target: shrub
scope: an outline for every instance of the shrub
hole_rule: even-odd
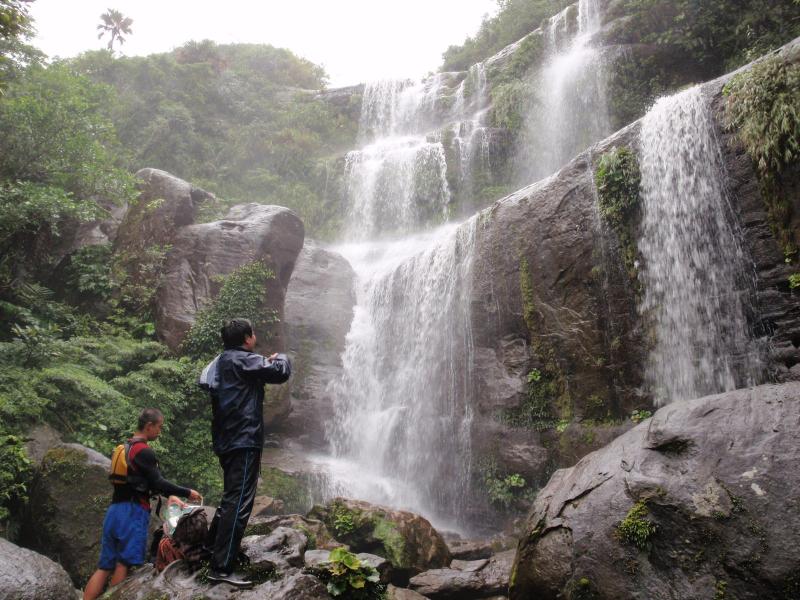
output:
[[[725,87],[726,103],[725,117],[728,128],[735,131],[755,165],[758,173],[771,227],[781,245],[785,256],[790,260],[797,252],[797,240],[793,238],[791,229],[792,213],[791,203],[781,188],[781,175],[786,167],[797,162],[800,157],[800,65],[786,63],[781,57],[773,57],[757,64],[747,71],[734,77]]]
[[[207,307],[198,312],[195,322],[184,341],[183,348],[187,354],[195,358],[211,356],[219,352],[221,347],[220,328],[226,320],[236,317],[244,317],[251,321],[255,331],[262,333],[267,326],[277,321],[277,317],[274,311],[263,309],[266,298],[265,283],[274,277],[274,273],[264,263],[257,261],[239,267],[230,274],[219,278],[223,283],[219,293],[213,302]]]

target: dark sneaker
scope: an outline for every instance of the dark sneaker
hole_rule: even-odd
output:
[[[235,574],[236,573],[225,573],[218,571],[210,570],[207,576],[208,580],[217,583],[226,583],[241,588],[249,588],[253,586],[253,582]]]

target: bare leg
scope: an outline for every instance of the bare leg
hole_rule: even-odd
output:
[[[111,572],[107,570],[99,569],[89,578],[84,591],[83,600],[94,600],[102,594],[107,580]]]
[[[120,583],[127,577],[128,571],[128,567],[121,563],[117,563],[110,582],[110,586],[114,586]]]

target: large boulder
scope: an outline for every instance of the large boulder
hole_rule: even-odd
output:
[[[651,342],[647,317],[638,311],[640,289],[635,270],[626,267],[626,251],[641,259],[635,247],[641,223],[635,214],[626,225],[634,247],[627,247],[599,213],[594,177],[602,155],[621,146],[639,154],[639,120],[575,157],[558,172],[501,200],[478,216],[471,299],[473,320],[475,404],[472,425],[473,465],[493,464],[501,475],[517,473],[536,488],[546,482],[555,467],[569,466],[592,450],[598,449],[632,426],[628,418],[635,411],[652,410],[652,399],[643,377]],[[720,146],[725,184],[747,255],[753,258],[757,313],[747,316],[759,346],[765,348],[763,367],[764,380],[786,381],[800,378],[800,305],[788,282],[797,266],[786,260],[773,230],[753,163],[735,134],[725,128],[725,76],[703,85]],[[793,240],[800,240],[800,168],[793,166],[781,174]],[[799,39],[783,48],[780,55],[789,62],[800,61]]]
[[[99,557],[103,522],[106,509],[109,504],[112,490],[108,478],[110,460],[96,451],[77,444],[60,444],[51,448],[45,453],[40,467],[31,486],[29,506],[20,537],[21,544],[60,562],[69,574],[76,586],[81,587],[94,571]]]
[[[307,539],[307,547],[311,550],[321,549],[329,550],[342,545],[334,540],[324,523],[316,519],[312,519],[298,514],[282,515],[254,515],[247,524],[246,535],[268,535],[279,527],[292,528],[304,534]]]
[[[330,600],[325,585],[317,578],[304,573],[299,569],[292,569],[281,575],[277,575],[271,570],[260,571],[255,568],[250,568],[248,574],[257,584],[253,589],[244,591],[227,584],[212,584],[205,580],[202,571],[192,571],[180,560],[171,564],[160,574],[150,567],[146,566],[138,570],[130,577],[107,593],[108,600],[149,600],[167,598],[171,600],[195,600],[199,598],[210,600],[253,600],[267,598],[271,600]]]
[[[291,413],[281,426],[282,433],[309,449],[321,449],[326,446],[325,427],[333,418],[333,402],[327,391],[328,384],[339,377],[341,372],[341,359],[353,314],[355,275],[349,263],[339,254],[321,247],[311,240],[307,240],[296,262],[286,294],[285,325],[287,344],[293,363],[293,376],[291,382]]]
[[[410,579],[409,588],[433,600],[473,600],[492,597],[507,592],[515,552],[512,550],[501,553],[490,558],[473,561],[453,561],[449,568],[426,571]]]
[[[797,442],[797,427],[800,422],[800,382],[779,385],[768,385],[670,404],[605,448],[587,456],[572,468],[558,471],[538,496],[518,548],[511,584],[511,600],[571,598],[634,599],[736,598],[742,599],[799,597],[800,515],[795,504],[800,486],[800,446]]]
[[[76,596],[76,591],[68,574],[59,564],[42,555],[27,549],[19,547],[0,537],[0,600],[65,600]]]
[[[215,200],[214,195],[165,171],[152,168],[139,169],[136,175],[139,195],[135,203],[130,206],[119,227],[115,242],[119,250],[130,252],[134,249],[155,245],[165,246],[171,244],[171,239],[177,228],[195,223],[198,210],[202,203]]]
[[[338,497],[325,506],[316,505],[308,516],[321,520],[335,536],[337,540],[348,545],[353,552],[365,552],[384,557],[393,564],[393,583],[405,583],[410,576],[429,569],[443,567],[450,563],[450,555],[446,544],[441,536],[426,519],[413,513],[371,504],[367,502]]]
[[[156,295],[156,321],[158,336],[173,350],[178,349],[195,318],[197,311],[211,302],[221,287],[220,276],[228,275],[240,266],[262,260],[274,273],[274,277],[265,283],[266,302],[265,309],[275,311],[279,321],[272,331],[262,332],[260,349],[264,351],[283,350],[285,346],[283,331],[285,293],[298,255],[303,245],[305,227],[295,213],[283,207],[254,204],[245,204],[232,207],[224,219],[215,222],[189,225],[179,228],[171,241],[171,250],[167,256],[164,275]]]

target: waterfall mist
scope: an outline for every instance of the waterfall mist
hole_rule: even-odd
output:
[[[536,181],[556,171],[578,153],[611,133],[606,100],[606,80],[602,54],[592,43],[592,38],[601,28],[598,0],[580,0],[549,20],[545,27],[548,57],[540,70],[533,74],[530,84],[532,93],[517,153],[517,178],[520,185]]]

